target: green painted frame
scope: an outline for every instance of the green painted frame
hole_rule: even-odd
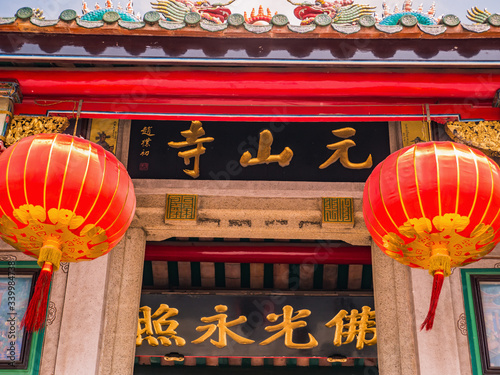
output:
[[[488,276],[497,278],[500,284],[500,269],[489,269],[462,269],[461,271],[464,301],[465,312],[467,323],[468,338],[469,342],[471,358],[472,375],[495,374],[500,374],[500,370],[492,370],[484,369],[486,361],[486,356],[482,351],[486,344],[484,330],[481,328],[484,324],[481,316],[478,316],[478,312],[483,310],[481,300],[476,290],[477,280]]]
[[[43,341],[44,337],[45,329],[41,329],[41,330],[31,335],[31,345],[29,354],[28,365],[27,369],[0,369],[0,375],[39,375]],[[23,269],[36,270],[40,269],[36,261],[16,261],[16,268]],[[10,268],[8,261],[0,261],[0,269]]]

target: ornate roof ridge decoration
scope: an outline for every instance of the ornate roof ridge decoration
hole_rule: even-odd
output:
[[[385,0],[382,5],[383,11],[383,18],[379,20],[381,25],[396,25],[404,20],[405,17],[411,16],[417,19],[418,24],[425,25],[434,25],[440,22],[440,19],[435,19],[436,8],[435,1],[431,6],[427,12],[423,12],[423,4],[420,5],[418,9],[412,9],[412,0],[404,0],[404,2],[401,11],[397,5],[396,5],[393,12],[390,11]]]
[[[105,21],[106,23],[106,18],[110,17],[107,13],[111,13],[111,12],[118,14],[120,19],[123,21],[132,22],[137,22],[141,21],[140,14],[135,14],[133,7],[133,0],[129,0],[125,9],[123,9],[119,2],[115,8],[111,0],[105,0],[103,9],[97,2],[95,5],[95,9],[90,11],[85,0],[82,0],[82,10],[83,16],[80,18],[85,21]],[[114,13],[111,17],[116,18]]]
[[[467,18],[472,21],[476,24],[488,24],[492,26],[500,26],[500,14],[493,14],[485,9],[481,11],[478,7],[474,7],[467,11]]]
[[[269,25],[273,16],[272,12],[271,12],[270,8],[267,8],[267,13],[264,13],[264,10],[262,5],[260,5],[258,11],[257,15],[254,7],[252,10],[250,16],[247,15],[247,12],[244,12],[244,17],[245,21],[247,24],[258,25]],[[279,14],[275,11],[275,15]]]
[[[216,24],[222,24],[227,23],[227,20],[231,12],[226,6],[234,2],[236,0],[229,0],[224,3],[211,4],[209,1],[198,1],[196,2],[188,0],[158,0],[155,2],[151,2],[152,8],[163,16],[165,20],[176,22],[184,22],[186,16],[190,13],[195,13],[199,15],[201,19],[212,22]]]
[[[450,39],[473,38],[500,38],[500,15],[491,13],[474,8],[469,13],[468,18],[476,23],[472,25],[462,24],[458,17],[450,14],[442,17],[437,24],[422,23],[420,18],[410,12],[399,12],[388,16],[399,16],[397,23],[393,25],[382,21],[372,14],[366,14],[351,6],[351,14],[357,17],[355,21],[344,22],[340,20],[350,19],[343,10],[344,16],[332,12],[333,18],[325,13],[317,14],[311,23],[307,23],[301,26],[290,24],[286,16],[278,14],[274,15],[264,28],[248,22],[252,17],[246,19],[243,15],[231,12],[220,4],[205,7],[203,11],[198,8],[185,12],[181,18],[176,17],[169,11],[170,17],[165,21],[167,4],[171,8],[174,0],[158,0],[156,4],[159,10],[147,12],[141,21],[137,19],[131,20],[122,18],[122,13],[131,14],[122,10],[118,12],[116,8],[105,7],[100,19],[86,20],[85,16],[93,12],[88,12],[82,17],[78,16],[76,11],[70,9],[62,11],[58,20],[44,20],[31,8],[27,7],[19,9],[14,17],[0,17],[0,33],[7,32],[89,35],[128,35],[210,37],[238,38],[245,37],[269,36],[281,38],[299,38],[306,33],[310,37],[319,36],[323,38],[364,38],[368,39],[387,38],[431,38]],[[350,7],[353,0],[336,0]],[[406,0],[406,10],[411,4]],[[106,6],[113,5],[107,0]],[[332,3],[323,2],[321,6]]]

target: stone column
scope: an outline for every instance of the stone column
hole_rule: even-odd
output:
[[[387,256],[374,244],[372,244],[372,258],[377,334],[378,361],[380,374],[387,375],[414,375],[419,374],[418,365],[418,355],[415,334],[415,323],[410,273],[410,269]]]
[[[14,103],[20,103],[22,100],[21,90],[17,81],[9,81],[0,79],[0,140],[5,142],[5,138],[8,128],[13,116],[14,108]]]
[[[100,357],[98,361],[96,374],[103,375],[132,375],[135,355],[135,342],[140,298],[142,287],[142,278],[146,239],[146,234],[142,228],[130,228],[121,242],[109,255],[107,284],[106,282],[104,315],[102,321],[102,333],[99,345]]]
[[[102,317],[105,309],[104,300],[104,286],[106,282],[106,276],[109,259],[109,254],[89,262],[70,263],[67,281],[59,335],[55,360],[55,374],[90,375],[94,374],[99,357],[98,347],[102,331]],[[48,362],[50,358],[44,358],[44,369],[47,370]],[[44,348],[44,356],[50,353]]]

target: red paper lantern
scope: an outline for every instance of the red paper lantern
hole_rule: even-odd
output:
[[[478,260],[490,252],[500,240],[500,173],[498,166],[481,152],[463,145],[450,142],[430,142],[416,144],[402,149],[392,154],[376,167],[366,182],[363,198],[363,208],[366,225],[374,241],[385,254],[402,263],[411,267],[426,269],[435,277],[429,312],[421,328],[431,329],[438,300],[444,277],[449,276],[451,268],[469,264]]]
[[[58,270],[60,262],[76,262],[94,259],[107,253],[121,240],[132,220],[135,210],[135,196],[132,182],[125,168],[114,155],[94,143],[80,138],[59,134],[42,134],[22,139],[2,153],[0,160],[0,237],[9,244],[28,255],[37,258],[42,270],[23,322],[27,330],[38,330],[43,326],[52,270]]]

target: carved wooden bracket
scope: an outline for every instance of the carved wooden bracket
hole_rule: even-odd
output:
[[[500,156],[500,122],[496,121],[482,121],[478,122],[448,122],[445,127],[446,132],[453,141],[471,146],[480,150],[489,156],[496,157]]]

